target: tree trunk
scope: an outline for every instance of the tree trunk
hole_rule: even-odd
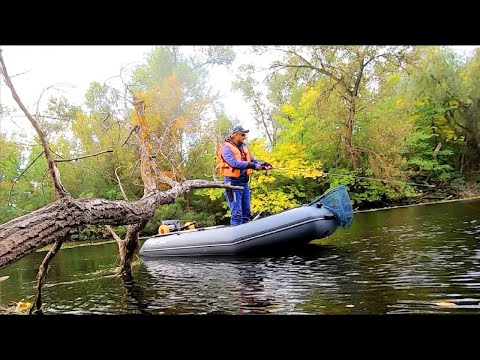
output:
[[[186,192],[184,195],[184,197],[186,201],[186,210],[189,211],[191,210],[191,194],[190,192]]]
[[[350,156],[352,166],[354,170],[358,168],[358,154],[356,149],[352,145],[353,128],[356,111],[355,107],[354,100],[350,102],[349,112],[346,129],[345,139],[345,143],[346,151]]]
[[[119,248],[120,262],[120,267],[118,273],[123,276],[131,276],[131,264],[136,250],[138,246],[139,236],[140,231],[145,227],[147,221],[143,221],[127,227],[127,232],[124,240],[120,241],[118,244]]]
[[[62,198],[40,209],[0,225],[0,269],[16,261],[39,248],[59,240],[72,233],[76,233],[87,225],[126,225],[146,222],[152,217],[156,208],[161,205],[173,202],[179,196],[185,192],[195,188],[237,188],[226,184],[200,180],[190,180],[178,184],[173,188],[165,192],[155,191],[149,194],[140,200],[131,202],[121,200],[115,201],[94,198],[74,199],[70,197]],[[125,245],[130,249],[130,245]]]

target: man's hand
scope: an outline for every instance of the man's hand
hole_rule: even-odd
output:
[[[273,165],[267,162],[264,162],[262,165],[262,170],[271,170],[273,167]]]

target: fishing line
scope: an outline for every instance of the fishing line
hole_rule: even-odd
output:
[[[357,176],[346,174],[340,174],[328,172],[324,172],[323,171],[322,176],[337,176],[350,177],[358,179],[370,180],[377,181],[388,182],[392,182],[403,183],[408,185],[428,187],[431,188],[435,188],[435,185],[423,184],[421,184],[413,182],[408,182],[400,180],[393,180],[377,178],[361,176]],[[285,170],[292,171],[307,172],[311,172],[311,170],[306,169],[302,169],[282,167],[276,167],[268,171],[275,170]]]

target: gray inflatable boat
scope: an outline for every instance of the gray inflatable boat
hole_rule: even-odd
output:
[[[338,227],[349,228],[353,219],[353,212],[347,190],[343,185],[330,190],[309,204],[288,210],[244,224],[235,226],[215,226],[175,232],[171,232],[153,237],[146,240],[140,250],[139,255],[146,258],[156,258],[166,256],[194,256],[217,255],[248,255],[290,249],[302,246],[313,240],[326,237],[334,233]]]

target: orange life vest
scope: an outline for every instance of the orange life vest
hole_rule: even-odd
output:
[[[225,145],[229,146],[235,156],[237,160],[243,160],[241,152],[239,148],[233,144],[227,141],[223,141],[220,145],[217,151],[216,162],[216,167],[219,173],[224,176],[236,178],[240,177],[241,170],[233,167],[224,160],[221,153],[222,149]],[[242,149],[243,153],[244,151],[246,161],[251,162],[251,156],[248,149],[245,145]],[[246,169],[246,175],[249,176],[252,174],[252,169]]]

